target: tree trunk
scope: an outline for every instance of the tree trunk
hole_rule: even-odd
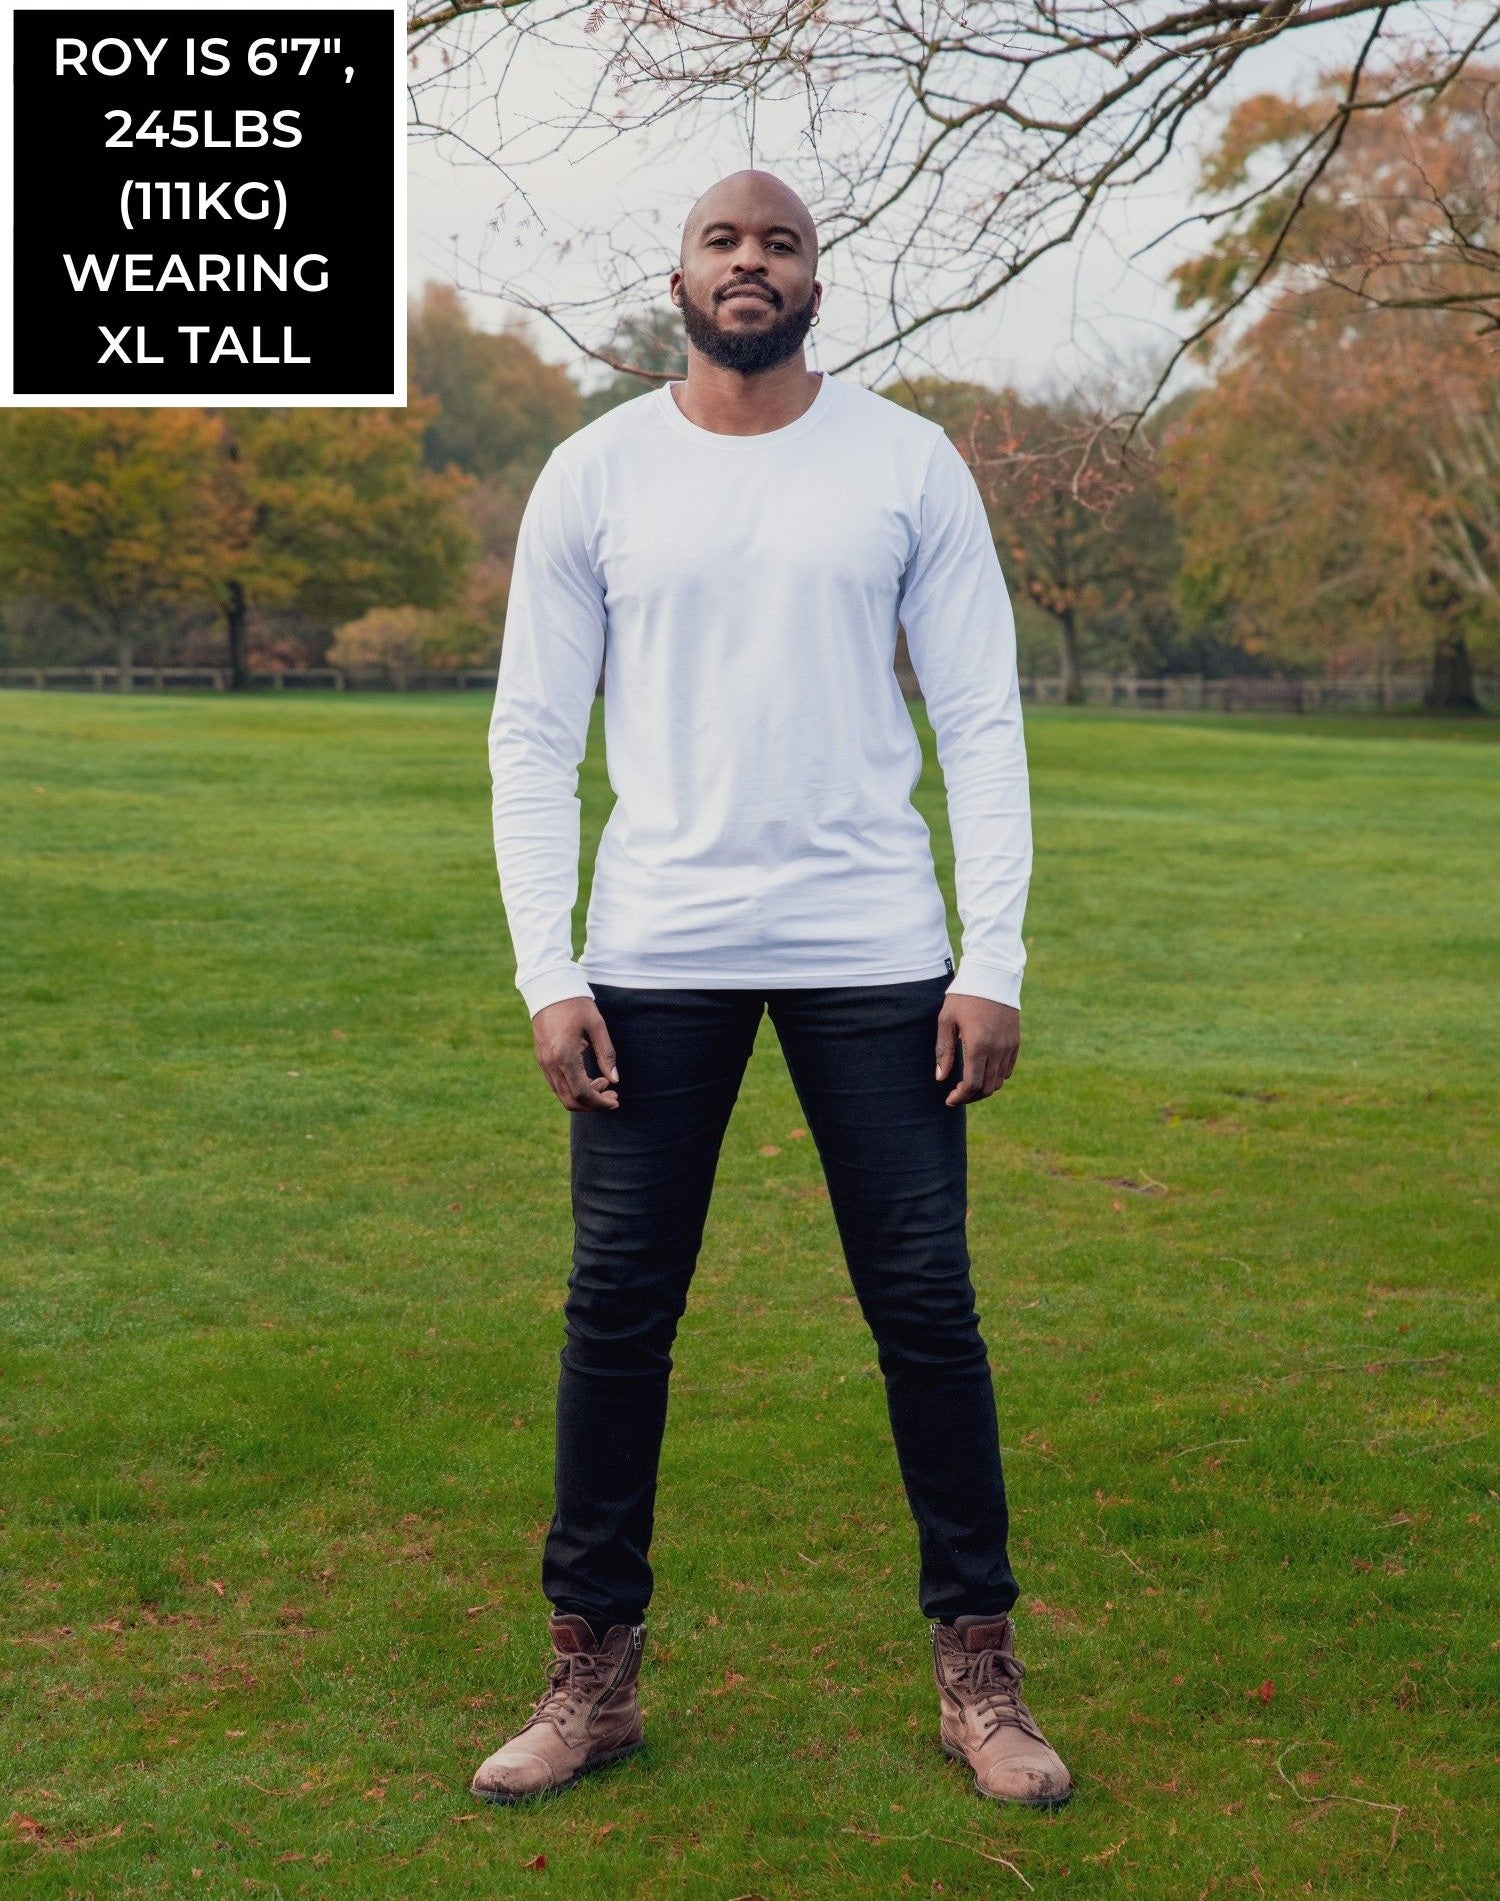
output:
[[[245,690],[249,683],[246,661],[246,638],[247,604],[242,584],[237,579],[228,582],[228,604],[226,608],[226,620],[230,674],[230,690],[235,691]]]
[[[1435,566],[1429,568],[1417,586],[1418,599],[1434,623],[1431,671],[1423,705],[1428,710],[1450,712],[1472,712],[1481,711],[1474,688],[1472,666],[1461,621],[1463,595],[1448,573]]]
[[[122,693],[127,693],[133,690],[132,678],[134,655],[134,641],[121,636],[117,643],[117,653],[118,673],[117,690]]]
[[[1463,633],[1456,631],[1439,635],[1434,642],[1429,683],[1423,705],[1430,711],[1476,712],[1481,710],[1474,687],[1472,663]]]
[[[1083,704],[1085,696],[1079,661],[1076,621],[1072,607],[1062,609],[1057,616],[1059,633],[1061,672],[1061,700],[1068,704]]]

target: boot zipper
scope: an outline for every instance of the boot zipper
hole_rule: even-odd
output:
[[[608,1684],[590,1707],[589,1717],[591,1721],[605,1701],[609,1699],[621,1685],[628,1673],[634,1660],[634,1656],[642,1647],[645,1625],[632,1626],[630,1648],[621,1660]]]

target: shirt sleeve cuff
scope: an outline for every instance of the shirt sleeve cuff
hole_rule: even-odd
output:
[[[571,998],[592,998],[592,991],[582,972],[576,964],[570,963],[553,969],[518,985],[529,1013],[533,1018],[541,1010],[554,1003]]]
[[[1019,1010],[1022,972],[1003,969],[997,966],[985,966],[963,957],[949,986],[948,994],[967,995],[1005,1004]]]

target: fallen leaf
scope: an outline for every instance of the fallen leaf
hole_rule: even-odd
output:
[[[532,1859],[522,1864],[523,1869],[533,1871],[544,1871],[548,1863],[544,1854],[538,1854]]]
[[[225,1594],[225,1587],[222,1581],[215,1579],[208,1579],[209,1586],[218,1596],[223,1597]]]
[[[1258,1698],[1262,1705],[1269,1704],[1274,1694],[1274,1682],[1267,1678],[1252,1694]]]

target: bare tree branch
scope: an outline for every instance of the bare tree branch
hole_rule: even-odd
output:
[[[1185,358],[1249,307],[1278,275],[1357,118],[1391,112],[1410,98],[1435,99],[1500,39],[1500,8],[1490,0],[1215,0],[1184,6],[1103,0],[662,0],[416,0],[409,25],[422,73],[411,82],[414,112],[425,131],[440,127],[466,155],[498,166],[518,193],[527,167],[610,143],[689,138],[727,114],[754,130],[761,108],[795,109],[823,188],[812,202],[826,256],[837,260],[844,303],[864,310],[835,369],[888,375],[954,318],[982,310],[1051,255],[1085,241],[1109,202],[1158,175],[1221,122],[1229,86],[1250,54],[1289,35],[1364,28],[1340,92],[1265,178],[1246,180],[1229,203],[1197,215],[1230,226],[1257,207],[1276,208],[1258,262],[1201,311],[1161,365],[1149,404]],[[649,294],[672,259],[661,237],[626,260],[614,232],[583,231],[570,240],[606,264],[598,292],[559,301],[504,273],[487,290],[553,325],[575,348],[618,369],[602,340],[619,326],[622,293]],[[1473,268],[1406,282],[1351,253],[1347,286],[1378,284],[1390,307],[1442,308],[1488,320],[1490,305],[1471,274],[1493,268],[1495,231],[1454,204],[1446,215],[1449,253]],[[580,97],[533,118],[513,85],[485,88],[475,48],[498,40],[542,44],[589,75]],[[1173,218],[1152,244],[1177,236],[1184,222]]]

